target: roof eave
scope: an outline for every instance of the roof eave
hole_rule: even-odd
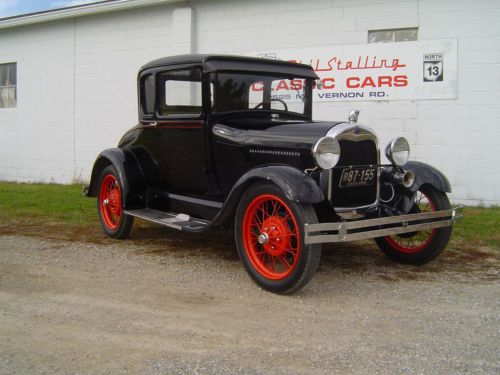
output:
[[[131,9],[139,7],[152,6],[162,4],[175,3],[182,2],[182,0],[115,0],[117,1],[91,3],[70,7],[51,10],[0,19],[0,29],[4,29],[13,27],[22,26],[53,21],[63,19],[80,17],[95,14]]]

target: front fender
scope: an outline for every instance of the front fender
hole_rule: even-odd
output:
[[[229,194],[220,212],[213,220],[213,225],[221,225],[228,221],[235,212],[241,197],[250,185],[259,181],[268,181],[273,183],[279,187],[283,193],[289,200],[300,203],[319,203],[325,199],[323,194],[319,186],[313,179],[294,167],[278,165],[274,166],[266,166],[253,169],[241,176],[235,184]]]
[[[95,197],[98,193],[98,182],[103,169],[109,165],[113,165],[117,172],[122,185],[123,195],[123,205],[125,207],[137,197],[137,195],[146,190],[147,186],[142,170],[134,155],[130,150],[117,148],[111,148],[100,153],[95,162],[93,168],[90,182],[87,194],[88,197]]]
[[[435,168],[425,163],[413,161],[409,161],[403,168],[403,169],[412,171],[415,176],[415,180],[413,184],[409,189],[412,192],[416,192],[421,186],[425,184],[429,184],[433,186],[438,190],[442,192],[451,193],[451,186],[448,180],[444,174]]]

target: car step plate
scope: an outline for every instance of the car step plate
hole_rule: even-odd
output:
[[[180,230],[197,231],[209,225],[209,221],[191,217],[188,215],[180,213],[170,213],[146,208],[146,209],[125,210],[123,213],[136,217],[160,224],[175,229]]]

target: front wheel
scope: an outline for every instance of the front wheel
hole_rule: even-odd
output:
[[[422,265],[436,258],[444,249],[449,241],[452,230],[451,226],[442,228],[434,229],[376,238],[375,240],[380,249],[391,259],[401,263],[417,265]],[[416,213],[437,211],[450,209],[451,206],[446,194],[438,190],[431,186],[424,185],[416,192],[414,204],[410,213]]]
[[[251,186],[243,196],[238,207],[236,215],[235,235],[238,252],[247,272],[254,281],[265,290],[280,294],[288,294],[299,290],[308,283],[317,269],[320,261],[321,249],[320,245],[305,245],[303,228],[305,223],[317,223],[317,217],[311,204],[299,204],[288,200],[276,185],[268,183],[258,183]]]

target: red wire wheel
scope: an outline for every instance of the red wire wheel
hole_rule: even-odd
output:
[[[113,238],[122,239],[127,237],[131,230],[133,223],[133,216],[128,215],[124,212],[123,189],[116,170],[111,164],[102,170],[97,186],[98,190],[97,194],[97,208],[101,225],[106,235]]]
[[[318,269],[321,255],[321,244],[315,244],[305,245],[303,229],[305,225],[318,223],[317,215],[312,204],[289,200],[280,188],[272,182],[260,181],[248,187],[239,202],[235,219],[235,238],[239,256],[248,274],[259,286],[268,291],[279,294],[288,294],[298,291],[308,283]]]
[[[271,280],[282,280],[291,274],[296,266],[299,258],[301,249],[300,242],[299,226],[291,210],[285,202],[276,195],[264,194],[253,199],[248,206],[244,215],[242,227],[242,236],[244,248],[249,259],[255,269],[264,277]]]
[[[427,247],[431,243],[436,231],[435,229],[431,229],[392,236],[385,237],[388,243],[395,249],[403,253],[416,253],[421,251]],[[436,211],[435,207],[428,195],[421,191],[417,191],[415,199],[415,204],[412,213],[423,213]]]
[[[114,230],[119,227],[123,215],[122,200],[122,195],[119,182],[113,174],[106,174],[101,182],[99,198],[99,206],[103,222],[109,229]]]
[[[451,226],[439,228],[406,233],[390,236],[376,238],[375,240],[380,249],[391,259],[401,263],[417,265],[422,265],[436,258],[444,249],[449,241],[452,230]],[[429,185],[422,185],[416,193],[414,204],[409,213],[416,213],[449,210],[451,206],[446,194]]]

